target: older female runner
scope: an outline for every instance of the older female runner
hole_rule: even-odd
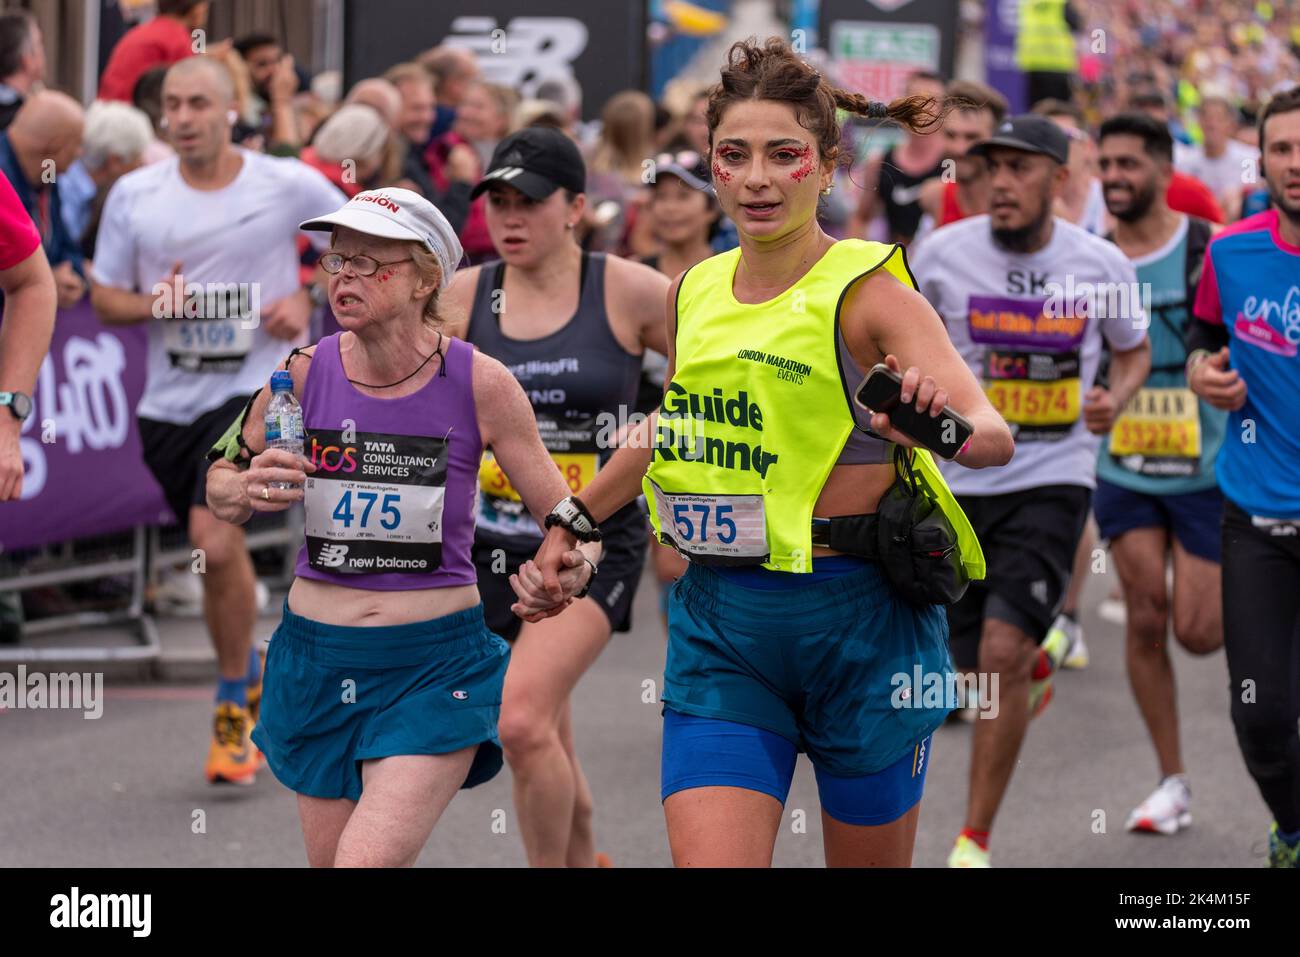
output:
[[[303,224],[304,229],[332,230],[331,248],[320,258],[329,280],[329,302],[343,330],[304,352],[295,350],[216,450],[208,484],[208,503],[219,519],[242,524],[254,512],[279,511],[304,501],[307,533],[280,625],[269,645],[260,718],[252,736],[278,779],[297,793],[307,853],[311,865],[411,865],[457,789],[487,782],[503,765],[497,726],[509,648],[486,627],[471,552],[480,458],[488,445],[525,504],[540,520],[569,490],[541,442],[529,401],[516,380],[500,363],[439,330],[438,299],[462,254],[454,233],[437,209],[410,190],[387,189],[360,193],[339,211]],[[290,389],[301,400],[306,460],[272,446],[287,422],[264,424],[271,392]],[[570,554],[562,604],[584,588],[601,551],[590,544]]]

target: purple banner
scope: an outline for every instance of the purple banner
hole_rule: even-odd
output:
[[[1082,340],[1088,320],[1081,310],[1068,316],[1047,315],[1044,301],[973,295],[968,298],[969,333],[972,341],[989,347],[1043,353],[1065,352],[1077,349]]]
[[[1025,75],[1016,67],[1015,50],[1018,19],[1019,0],[988,0],[985,5],[985,66],[987,83],[1006,97],[1012,115],[1023,113],[1028,107]]]
[[[106,326],[98,321],[87,299],[72,309],[59,311],[49,354],[42,365],[34,398],[34,411],[24,425],[21,442],[25,473],[21,501],[0,504],[0,548],[6,551],[127,530],[139,524],[160,524],[174,521],[158,486],[143,462],[135,411],[144,387],[146,366],[146,331],[144,326]]]

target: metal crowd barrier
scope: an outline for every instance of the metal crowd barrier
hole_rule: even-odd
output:
[[[125,607],[108,610],[78,610],[22,622],[23,639],[55,632],[127,624],[135,634],[137,644],[122,646],[68,645],[38,647],[27,644],[0,645],[0,662],[67,661],[152,661],[160,658],[161,648],[155,615],[145,608],[146,587],[156,583],[161,569],[192,562],[192,549],[181,527],[139,526],[127,532],[54,544],[0,555],[0,594],[93,581],[116,576],[129,577],[130,584]],[[303,539],[302,509],[258,517],[246,536],[249,551],[273,548],[281,550],[280,569],[272,576],[261,579],[273,587],[285,587],[292,579],[297,547]]]

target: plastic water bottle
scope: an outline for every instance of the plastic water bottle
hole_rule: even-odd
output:
[[[284,369],[273,373],[271,379],[272,397],[266,412],[265,421],[266,445],[268,449],[280,449],[301,457],[304,453],[304,430],[302,409],[293,392],[293,382],[291,374]],[[294,483],[282,482],[271,482],[270,487],[285,489],[298,488]]]

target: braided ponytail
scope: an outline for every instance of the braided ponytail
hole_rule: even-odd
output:
[[[873,119],[888,119],[913,132],[924,133],[931,131],[941,124],[944,114],[943,107],[930,97],[919,95],[903,97],[887,103],[870,100],[858,94],[832,87],[832,94],[837,107],[853,114]]]

